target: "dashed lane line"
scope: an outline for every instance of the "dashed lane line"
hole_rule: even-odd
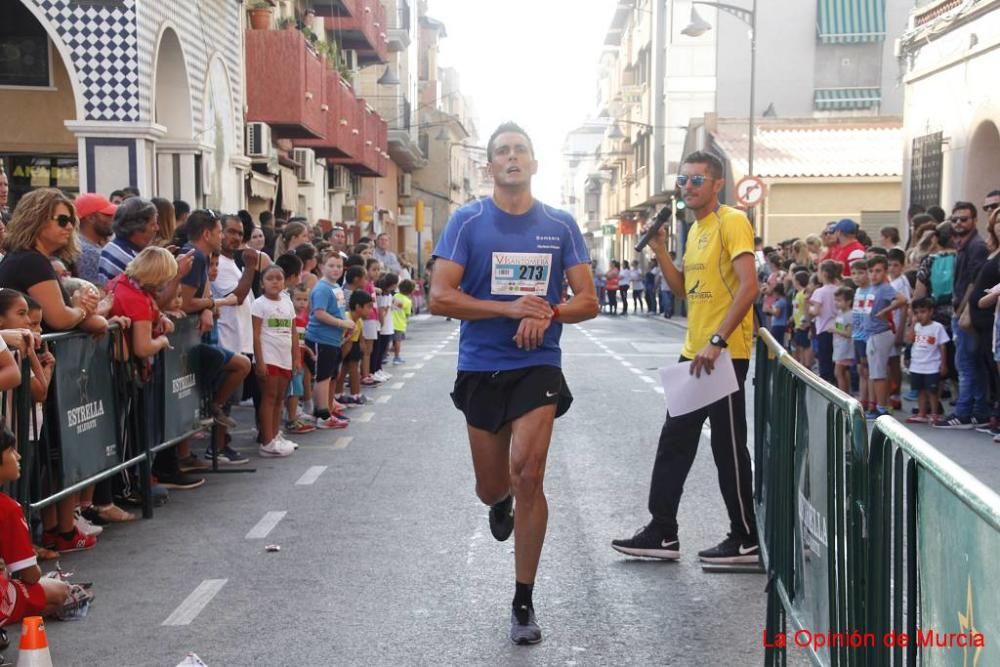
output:
[[[355,423],[363,423],[370,422],[375,414],[369,411],[361,413],[356,416],[351,416],[351,421]]]
[[[321,475],[327,470],[327,466],[312,466],[294,483],[297,485],[302,485],[302,486],[314,484]]]
[[[380,404],[384,404],[390,401],[392,397],[392,395],[382,395],[377,398],[375,402]]]
[[[288,513],[285,511],[268,511],[261,519],[246,535],[244,539],[261,539],[267,536],[277,525],[284,517]]]
[[[336,450],[342,450],[348,447],[353,440],[353,436],[342,436],[337,439],[333,444],[332,448]]]
[[[212,600],[227,583],[228,579],[208,579],[202,581],[198,586],[167,618],[161,625],[165,626],[182,626],[189,625]]]
[[[389,388],[395,390],[402,389],[406,383],[402,382],[396,382],[390,385],[389,384]]]
[[[410,379],[414,377],[415,373],[411,372],[407,373],[402,376],[404,379]]]

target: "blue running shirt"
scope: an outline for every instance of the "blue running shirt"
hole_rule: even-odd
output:
[[[500,210],[490,197],[466,205],[454,212],[435,249],[434,256],[463,265],[464,273],[460,286],[463,292],[479,300],[513,301],[520,297],[513,293],[515,280],[534,282],[540,295],[552,304],[559,304],[564,273],[569,268],[590,262],[589,253],[579,228],[571,215],[538,202],[525,214],[513,215]],[[501,371],[536,366],[561,367],[561,351],[559,346],[562,324],[555,322],[547,329],[541,347],[530,351],[518,349],[513,339],[521,322],[507,317],[461,322],[458,371]],[[510,253],[527,253],[527,257],[512,257]]]
[[[339,319],[348,319],[344,313],[344,294],[340,286],[321,279],[316,284],[310,294],[309,317],[306,329],[306,338],[311,341],[333,346],[340,347],[343,336],[343,329],[325,324],[319,321],[315,314],[317,310],[325,310],[331,315]]]

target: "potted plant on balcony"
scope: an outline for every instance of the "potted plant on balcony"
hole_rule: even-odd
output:
[[[249,7],[249,16],[252,30],[268,30],[270,27],[273,8],[270,0],[253,0]]]

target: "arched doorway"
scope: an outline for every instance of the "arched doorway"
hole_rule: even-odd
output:
[[[963,189],[965,198],[979,206],[987,193],[1000,187],[1000,132],[995,124],[991,121],[984,121],[976,129],[972,136],[968,145],[968,159],[967,163],[965,185]]]
[[[38,187],[58,187],[71,194],[81,191],[78,144],[76,137],[67,128],[65,123],[81,118],[82,109],[78,79],[69,49],[38,7],[29,2],[2,2],[0,6],[0,24],[4,25],[6,46],[0,64],[0,107],[3,111],[4,132],[0,133],[0,165],[8,176],[10,191],[7,205],[12,207],[23,194]]]
[[[173,28],[165,27],[161,34],[155,57],[153,111],[154,122],[167,130],[156,146],[156,194],[171,200],[195,198],[195,153],[191,97],[188,73],[179,37]]]

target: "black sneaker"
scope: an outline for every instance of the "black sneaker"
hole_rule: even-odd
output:
[[[514,519],[513,498],[510,494],[507,498],[494,505],[491,506],[489,513],[489,525],[492,534],[497,541],[504,541],[508,539],[512,533],[514,528]]]
[[[939,428],[965,430],[971,430],[977,426],[977,422],[974,418],[968,417],[961,417],[953,413],[941,419],[933,422],[931,426],[935,428]]]
[[[224,464],[230,464],[234,465],[247,463],[249,460],[247,457],[235,450],[228,444],[218,451],[218,462]],[[206,459],[212,461],[212,452],[210,447],[205,454]]]
[[[759,547],[756,539],[739,538],[730,534],[725,540],[715,547],[698,552],[698,556],[701,561],[709,563],[728,564],[757,564],[759,560]]]
[[[652,523],[636,532],[632,538],[612,540],[611,544],[612,548],[619,552],[627,555],[665,560],[678,560],[680,556],[680,549],[679,540],[676,535],[666,536],[657,528]]]
[[[542,639],[542,635],[540,627],[537,623],[535,613],[533,607],[525,606],[512,608],[511,617],[510,639],[514,644],[523,645],[538,644]]]
[[[205,478],[188,475],[181,472],[174,473],[156,473],[156,478],[159,486],[169,489],[193,489],[205,484]]]

